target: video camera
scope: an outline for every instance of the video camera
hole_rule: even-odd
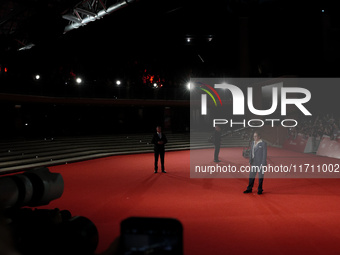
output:
[[[60,198],[64,190],[64,182],[60,173],[51,173],[47,167],[39,167],[24,172],[20,174],[7,175],[0,178],[0,207],[3,220],[3,229],[7,228],[11,237],[14,248],[23,255],[28,255],[33,254],[38,255],[42,254],[46,255],[77,254],[93,255],[98,243],[98,232],[96,227],[88,218],[81,216],[74,216],[67,210],[30,208],[49,204],[50,201]]]

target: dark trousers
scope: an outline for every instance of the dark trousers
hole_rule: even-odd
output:
[[[247,188],[247,190],[252,190],[255,181],[255,177],[258,171],[259,176],[258,174],[259,182],[258,191],[263,191],[263,185],[264,173],[262,172],[262,168],[260,168],[252,166],[251,169],[249,177],[249,184]]]
[[[155,168],[154,168],[156,172],[158,169],[158,158],[160,157],[161,164],[161,168],[163,172],[165,170],[164,165],[164,160],[165,150],[155,150],[154,152],[155,162],[154,164]]]
[[[220,144],[215,144],[214,159],[214,161],[218,161],[219,158],[218,158],[220,150]]]

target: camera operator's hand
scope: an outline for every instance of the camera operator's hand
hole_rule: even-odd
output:
[[[118,236],[110,245],[108,249],[102,253],[98,254],[95,255],[118,255],[119,253],[119,245],[120,239]]]

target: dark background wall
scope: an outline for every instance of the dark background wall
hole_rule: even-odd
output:
[[[23,137],[28,138],[40,138],[58,136],[89,135],[98,135],[154,132],[156,125],[161,125],[169,132],[183,132],[187,131],[190,124],[189,111],[189,106],[167,106],[161,105],[157,106],[111,105],[72,104],[52,103],[35,103],[33,102],[17,104],[10,102],[0,104],[1,120],[2,129],[1,136],[3,138]]]

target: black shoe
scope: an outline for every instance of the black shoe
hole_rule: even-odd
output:
[[[264,192],[261,190],[260,190],[256,193],[259,195],[260,195]]]
[[[248,189],[243,192],[243,193],[247,194],[248,193],[252,193],[252,190],[248,190]]]
[[[214,160],[214,162],[222,162],[219,160]]]
[[[167,173],[164,169],[162,172],[163,173]]]

